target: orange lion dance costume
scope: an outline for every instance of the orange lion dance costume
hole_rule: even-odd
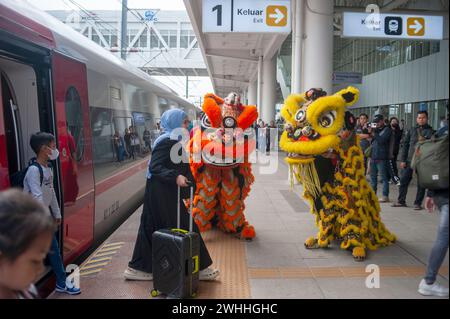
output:
[[[224,232],[237,234],[242,238],[249,240],[255,237],[255,230],[246,220],[244,213],[245,206],[244,201],[250,191],[250,187],[254,180],[248,155],[255,150],[256,143],[251,126],[256,120],[258,116],[256,106],[246,106],[241,104],[239,94],[231,93],[224,99],[212,94],[206,94],[203,106],[204,115],[202,119],[201,128],[194,129],[193,137],[189,141],[191,170],[196,181],[196,190],[194,198],[193,209],[194,220],[202,232],[209,230],[214,224]]]

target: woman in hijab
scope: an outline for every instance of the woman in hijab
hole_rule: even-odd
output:
[[[167,110],[162,116],[161,123],[163,134],[157,138],[152,148],[152,157],[149,164],[142,216],[132,259],[124,273],[124,277],[129,280],[152,280],[152,235],[154,231],[166,228],[173,228],[177,226],[177,199],[178,185],[181,189],[181,198],[189,198],[189,185],[195,184],[184,149],[179,142],[179,129],[187,129],[189,122],[188,116],[184,111],[177,109]],[[217,278],[220,270],[210,268],[212,260],[200,235],[200,265],[199,280],[213,280]],[[185,205],[180,205],[181,223],[181,229],[188,229],[190,217]],[[179,150],[178,155],[183,160],[174,162],[171,158],[171,149]],[[200,233],[194,221],[194,232]]]

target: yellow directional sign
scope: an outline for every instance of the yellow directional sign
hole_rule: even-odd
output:
[[[408,35],[413,36],[424,36],[425,34],[425,19],[421,17],[412,17],[407,19],[407,31]]]
[[[287,25],[288,17],[288,8],[285,6],[268,6],[266,12],[267,16],[266,17],[266,22],[268,26],[274,26],[283,27]]]

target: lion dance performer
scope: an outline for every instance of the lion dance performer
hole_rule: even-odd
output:
[[[209,230],[214,225],[225,232],[237,234],[241,238],[249,240],[255,237],[255,231],[253,226],[249,225],[244,215],[244,200],[248,195],[254,179],[249,161],[249,154],[255,149],[256,143],[251,126],[258,117],[256,106],[246,106],[241,104],[239,95],[231,93],[224,99],[212,94],[207,94],[204,99],[203,108],[204,115],[201,122],[201,129],[195,130],[189,144],[191,153],[190,160],[191,170],[196,182],[196,189],[193,206],[193,216],[201,232]],[[195,157],[201,153],[201,159]]]
[[[288,153],[286,160],[290,166],[291,182],[295,176],[303,185],[305,198],[310,202],[311,212],[316,216],[316,224],[319,229],[317,236],[308,238],[305,243],[306,249],[324,248],[329,246],[333,239],[340,241],[342,249],[351,250],[356,261],[363,261],[366,256],[366,249],[375,250],[380,247],[389,245],[397,239],[388,231],[380,218],[380,207],[376,195],[366,180],[364,172],[364,160],[358,137],[355,133],[356,118],[345,109],[357,102],[359,91],[351,86],[331,96],[327,96],[322,89],[312,89],[302,95],[292,95],[287,98],[281,112],[287,124],[280,140],[280,147]]]

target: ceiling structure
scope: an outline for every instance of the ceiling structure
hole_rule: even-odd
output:
[[[233,91],[240,93],[244,92],[248,86],[250,81],[254,81],[257,79],[259,55],[265,60],[271,59],[277,52],[288,35],[286,34],[252,33],[202,33],[202,0],[184,0],[189,16],[207,67],[208,73],[211,79],[216,95],[224,96]]]

